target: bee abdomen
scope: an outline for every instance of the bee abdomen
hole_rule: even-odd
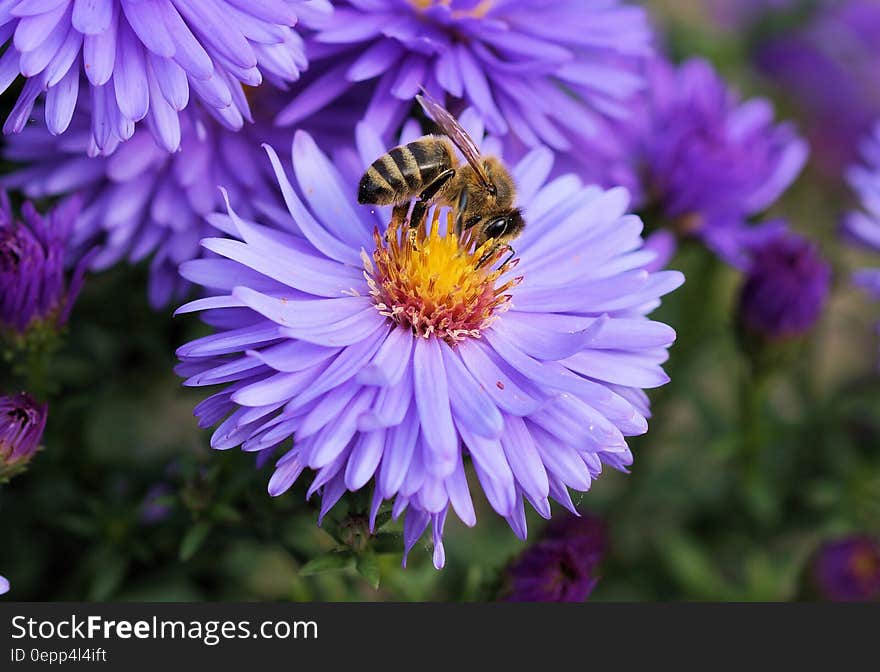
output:
[[[415,197],[442,172],[451,166],[452,156],[445,143],[429,139],[421,139],[403,146],[396,147],[375,161],[366,172],[362,178],[359,186],[358,199],[361,204],[396,204]]]
[[[434,135],[415,141],[406,146],[412,156],[419,171],[420,182],[423,188],[431,184],[439,175],[453,166],[453,151],[447,140],[439,139]]]
[[[385,205],[405,200],[408,189],[406,179],[396,165],[389,152],[375,161],[367,170],[360,182],[358,192],[358,201],[363,204],[374,204]]]

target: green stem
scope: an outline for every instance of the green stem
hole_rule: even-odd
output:
[[[768,447],[765,440],[767,434],[765,425],[768,379],[766,372],[758,370],[751,362],[741,377],[739,386],[740,442],[737,458],[740,484],[739,488],[750,513],[763,520],[768,520],[773,514],[773,502],[768,499],[769,492],[765,483],[766,464],[765,451]]]

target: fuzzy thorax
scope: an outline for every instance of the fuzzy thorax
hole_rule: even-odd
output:
[[[451,210],[436,208],[429,224],[411,229],[393,222],[384,236],[377,230],[373,232],[376,248],[371,258],[364,253],[365,276],[379,312],[402,327],[410,329],[414,335],[426,338],[435,336],[452,345],[469,337],[479,338],[481,334],[507,307],[511,297],[508,291],[521,281],[522,277],[513,278],[497,286],[497,280],[518,264],[518,259],[498,264],[508,253],[504,245],[492,251],[492,240],[475,249],[453,233],[454,214]]]

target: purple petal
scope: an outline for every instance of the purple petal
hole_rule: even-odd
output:
[[[401,487],[413,458],[419,435],[419,426],[416,409],[412,406],[403,422],[389,430],[377,481],[378,486],[384,498],[390,498],[396,494]]]
[[[80,33],[87,35],[99,34],[107,30],[110,26],[114,11],[114,0],[74,0],[74,5],[72,17],[72,26]]]
[[[499,437],[504,427],[504,419],[491,398],[469,373],[458,353],[449,348],[441,348],[443,359],[447,369],[451,383],[449,388],[451,405],[457,425],[464,425],[473,433],[492,439]]]
[[[386,434],[384,429],[360,435],[349,457],[345,473],[345,483],[349,490],[354,491],[358,490],[366,484],[373,475],[382,457]]]
[[[459,441],[452,419],[447,382],[447,375],[440,347],[449,347],[439,343],[437,339],[418,339],[415,345],[413,361],[415,399],[424,434],[425,442],[430,449],[426,457],[429,471],[439,477],[449,476],[454,469],[459,447]]]

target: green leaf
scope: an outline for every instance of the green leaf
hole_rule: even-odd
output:
[[[357,557],[357,571],[374,589],[378,589],[380,582],[380,572],[378,560],[376,554],[369,550]]]
[[[338,521],[328,516],[328,517],[323,520],[320,526],[321,530],[333,538],[338,544],[344,544],[342,537],[342,531]]]
[[[684,535],[672,534],[666,538],[664,545],[660,549],[668,568],[678,581],[690,599],[711,599],[715,597],[722,599],[728,599],[731,593],[731,588],[719,571],[705,547],[692,538]]]
[[[370,547],[373,552],[380,554],[395,553],[400,554],[403,550],[403,536],[398,533],[390,533],[386,532],[376,534],[371,537]]]
[[[179,557],[181,561],[185,562],[192,558],[203,544],[207,537],[211,529],[210,523],[205,522],[201,522],[192,527],[185,535],[182,540],[180,546]]]
[[[94,574],[89,587],[89,601],[101,601],[109,599],[121,585],[128,569],[128,561],[124,558],[108,552],[97,555],[100,560],[100,567]]]
[[[71,514],[63,514],[56,519],[58,526],[72,534],[83,537],[88,537],[95,536],[96,532],[96,526],[95,521],[83,515]]]
[[[221,522],[234,523],[240,521],[241,516],[235,508],[227,504],[222,503],[215,506],[212,511],[215,518]]]
[[[300,574],[306,576],[347,569],[353,566],[355,558],[353,554],[346,550],[336,550],[321,556],[314,558],[304,565],[300,571]]]
[[[377,530],[381,529],[383,526],[391,520],[392,514],[391,510],[379,512],[376,517],[374,529]]]

